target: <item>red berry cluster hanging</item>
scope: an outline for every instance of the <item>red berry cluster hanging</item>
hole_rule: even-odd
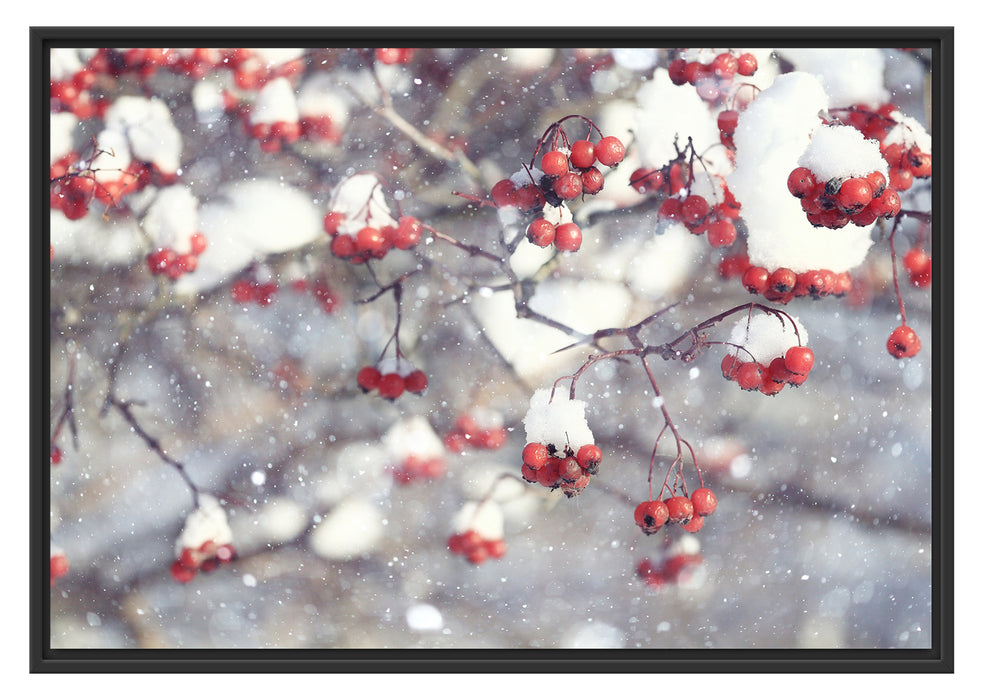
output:
[[[397,464],[392,466],[393,480],[400,484],[407,484],[415,481],[436,479],[442,476],[446,470],[446,464],[443,458],[438,456],[422,456],[414,454],[408,454]]]
[[[721,184],[722,200],[712,206],[705,197],[699,194],[692,194],[673,196],[664,200],[658,211],[659,219],[666,222],[680,222],[694,235],[706,234],[708,243],[715,248],[731,246],[737,240],[737,228],[734,222],[739,215],[740,205],[725,184]]]
[[[96,181],[92,176],[71,176],[55,181],[52,185],[50,203],[51,208],[62,212],[68,220],[77,220],[82,218],[88,213],[90,204],[95,197]]]
[[[706,102],[714,103],[726,95],[736,76],[751,77],[758,69],[758,60],[753,54],[745,52],[724,51],[719,53],[702,52],[690,61],[685,53],[669,62],[668,73],[672,83],[679,86],[688,84],[695,87],[700,97]]]
[[[903,191],[910,188],[915,178],[929,178],[932,173],[932,159],[930,151],[919,146],[916,139],[924,135],[922,127],[905,118],[896,105],[889,103],[875,109],[865,105],[858,105],[835,112],[845,122],[857,128],[866,138],[878,141],[880,145],[880,151],[889,167],[888,183],[897,191]]]
[[[773,359],[767,365],[754,361],[741,361],[736,354],[727,354],[721,362],[721,371],[725,379],[736,382],[741,389],[747,391],[756,391],[769,396],[779,393],[785,385],[798,386],[805,382],[814,364],[815,358],[812,350],[804,346],[794,346],[787,349],[784,355]]]
[[[797,297],[809,296],[816,299],[828,296],[843,297],[853,289],[853,279],[849,271],[835,272],[829,269],[809,270],[796,273],[789,268],[780,268],[770,271],[766,268],[748,264],[741,274],[742,284],[749,293],[762,295],[769,301],[783,304]]]
[[[449,449],[458,453],[463,452],[469,447],[488,450],[495,450],[501,448],[507,440],[507,432],[502,414],[497,411],[481,407],[477,407],[459,416],[456,420],[453,427],[443,438],[444,445]]]
[[[448,549],[453,553],[464,557],[472,564],[478,565],[490,558],[499,559],[505,554],[507,548],[504,539],[487,539],[475,530],[467,530],[467,531],[450,535],[447,542]]]
[[[254,279],[241,279],[233,283],[230,289],[231,296],[236,303],[245,305],[251,303],[264,307],[271,305],[280,286],[274,281],[261,282]]]
[[[380,397],[393,401],[400,397],[405,392],[421,395],[428,387],[428,380],[426,375],[423,371],[412,366],[409,362],[402,358],[395,360],[384,360],[376,365],[370,365],[362,367],[357,374],[356,380],[359,387],[366,393],[377,392]]]
[[[198,258],[207,248],[207,238],[201,232],[196,232],[190,238],[190,251],[186,253],[178,253],[170,247],[161,247],[147,255],[146,260],[148,268],[153,275],[164,275],[176,280],[184,274],[194,272],[197,268]]]
[[[567,119],[578,118],[586,121],[592,132],[597,129],[593,122],[577,115],[570,115],[550,125],[537,145],[532,161],[527,169],[496,183],[491,190],[492,201],[499,207],[515,207],[524,212],[537,214],[527,226],[526,237],[532,244],[545,248],[553,245],[559,251],[574,252],[580,249],[583,239],[582,230],[573,220],[566,203],[588,195],[597,195],[604,188],[604,175],[598,165],[607,168],[616,167],[625,157],[626,149],[622,141],[614,136],[601,136],[595,144],[589,137],[571,142],[561,124]],[[537,155],[540,163],[536,168]]]
[[[739,120],[740,113],[732,108],[718,112],[717,121],[718,130],[721,144],[731,149],[736,148],[733,139]]]
[[[717,498],[713,491],[704,487],[695,490],[690,496],[680,495],[673,495],[661,500],[653,500],[645,501],[637,505],[634,511],[634,520],[645,535],[656,534],[665,524],[679,524],[686,532],[694,533],[702,529],[705,517],[711,515],[717,509]]]
[[[809,168],[799,166],[789,174],[787,182],[789,192],[801,201],[801,206],[811,224],[816,227],[838,229],[850,223],[860,226],[867,226],[879,219],[891,219],[899,213],[901,204],[897,189],[889,185],[887,179],[881,171],[874,171],[862,177],[836,178],[821,182]]]
[[[395,219],[386,200],[387,188],[379,177],[372,173],[363,173],[348,178],[338,185],[334,192],[330,208],[323,220],[324,231],[331,237],[330,250],[334,256],[357,264],[364,263],[371,259],[382,259],[391,249],[410,250],[422,241],[424,226],[416,217],[400,215]]]
[[[209,539],[197,548],[184,547],[178,558],[171,564],[170,571],[172,578],[181,583],[186,583],[193,579],[198,572],[207,572],[211,571],[221,564],[228,563],[235,558],[236,552],[232,544],[223,544],[219,545]]]
[[[657,565],[648,558],[643,559],[638,565],[636,569],[638,576],[649,586],[657,589],[667,585],[674,585],[686,581],[693,570],[703,564],[703,557],[698,553],[681,552],[667,557],[661,564]]]
[[[550,489],[560,488],[567,497],[579,495],[597,472],[602,458],[601,450],[594,444],[582,445],[576,452],[569,446],[559,449],[554,445],[549,445],[533,442],[525,445],[522,454],[523,463],[521,473],[524,480],[531,483],[537,483]]]

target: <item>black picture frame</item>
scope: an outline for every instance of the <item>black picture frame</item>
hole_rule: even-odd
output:
[[[32,673],[442,673],[953,673],[953,529],[953,230],[954,27],[662,27],[569,28],[561,36],[542,27],[467,27],[415,28],[412,44],[419,47],[498,45],[538,47],[548,35],[551,46],[665,46],[738,44],[838,47],[918,47],[932,51],[932,135],[934,144],[932,330],[933,344],[932,447],[933,451],[932,534],[932,643],[929,649],[851,649],[829,650],[764,649],[596,650],[561,649],[423,650],[419,649],[229,650],[204,649],[120,650],[51,649],[50,641],[49,569],[45,555],[50,537],[49,465],[50,387],[48,307],[50,300],[50,267],[42,252],[48,239],[49,183],[42,164],[50,136],[47,115],[50,48],[65,46],[217,45],[382,46],[407,38],[405,27],[66,27],[50,26],[30,28],[31,264],[30,538],[30,669]]]

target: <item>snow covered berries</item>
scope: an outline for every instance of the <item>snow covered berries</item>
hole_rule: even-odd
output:
[[[448,549],[454,554],[464,557],[472,564],[478,565],[490,558],[499,559],[506,553],[506,545],[504,539],[504,516],[500,505],[494,501],[468,501],[456,515],[450,535],[447,542]]]
[[[722,359],[721,368],[724,378],[736,382],[744,391],[757,391],[766,395],[775,395],[787,385],[798,386],[805,381],[815,362],[814,353],[806,346],[808,335],[804,327],[791,316],[765,313],[738,323],[733,329],[729,343],[732,350]]]
[[[524,419],[526,441],[523,451],[521,472],[523,479],[531,483],[537,483],[550,489],[560,488],[567,497],[579,495],[597,472],[602,458],[602,452],[594,443],[594,439],[585,419],[585,403],[559,394],[551,396],[551,390],[541,389],[535,392],[530,402],[530,407]]]
[[[220,564],[229,562],[237,555],[232,542],[232,533],[227,521],[226,513],[216,498],[206,494],[199,494],[198,499],[198,507],[187,518],[183,529],[176,544],[176,560],[171,564],[170,571],[172,578],[181,583],[186,583],[192,580],[199,571],[207,572],[212,570]]]

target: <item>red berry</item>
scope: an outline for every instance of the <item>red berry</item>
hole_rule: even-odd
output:
[[[642,530],[645,534],[650,535],[656,533],[669,519],[669,510],[665,502],[652,500],[640,503],[636,508],[634,512],[634,518],[636,523]]]
[[[716,56],[713,60],[710,65],[714,73],[718,78],[729,79],[733,77],[737,71],[738,67],[738,62],[737,57],[729,53],[723,53]]]
[[[765,268],[758,266],[751,266],[747,268],[742,276],[742,284],[751,294],[761,294],[768,288],[769,274]]]
[[[750,264],[747,254],[743,253],[736,253],[724,257],[718,265],[718,273],[722,278],[727,279],[735,277],[741,277]],[[712,236],[712,225],[708,229],[707,233],[709,241],[713,244]]]
[[[564,153],[557,151],[549,151],[541,158],[541,169],[547,175],[553,177],[558,177],[566,174],[569,170],[569,166],[567,157]]]
[[[422,370],[416,369],[409,373],[404,379],[405,390],[415,394],[422,394],[426,389],[428,385],[428,380],[426,375]]]
[[[920,339],[913,329],[905,325],[902,325],[893,330],[887,341],[887,348],[889,353],[896,358],[901,358],[912,357],[918,354],[921,349],[921,343]]]
[[[681,210],[683,220],[686,224],[691,226],[699,223],[709,215],[710,207],[705,198],[699,195],[689,195],[683,200]]]
[[[598,169],[594,167],[590,167],[581,174],[582,186],[584,193],[594,195],[602,190],[604,185],[604,177]]]
[[[753,391],[757,390],[761,387],[763,376],[762,366],[755,362],[746,362],[736,372],[735,379],[742,390],[749,391]]]
[[[632,174],[630,178],[630,184],[636,191],[642,194],[652,191],[657,191],[661,188],[665,181],[664,176],[661,170],[651,170],[647,168],[638,168]]]
[[[348,234],[339,234],[332,239],[330,245],[330,250],[332,254],[339,258],[346,259],[352,258],[356,252],[356,242],[354,237]]]
[[[887,184],[887,177],[880,171],[874,171],[866,176],[865,178],[870,185],[872,190],[872,198],[876,198],[881,196]]]
[[[576,458],[577,462],[585,472],[592,475],[597,473],[598,467],[602,459],[602,452],[596,445],[588,444],[580,447],[577,453]]]
[[[736,241],[737,235],[737,229],[731,221],[725,219],[711,222],[707,227],[706,232],[708,242],[712,247],[717,248],[730,246]]]
[[[417,245],[422,239],[423,228],[421,222],[414,217],[407,216],[403,216],[398,219],[398,224],[391,238],[392,245],[402,250],[407,250]]]
[[[736,375],[743,363],[738,359],[736,355],[728,354],[724,356],[721,362],[721,370],[724,378],[730,380],[736,380]]]
[[[817,181],[812,171],[804,167],[796,167],[790,174],[787,180],[787,186],[791,194],[796,197],[801,199],[811,196],[816,189]]]
[[[772,381],[780,383],[790,382],[791,378],[796,377],[786,368],[784,357],[777,357],[772,360],[767,369],[767,373]],[[805,379],[801,375],[799,379]]]
[[[491,194],[492,199],[498,207],[516,206],[516,195],[517,189],[514,183],[509,179],[504,179],[499,181],[492,187]]]
[[[745,53],[739,56],[737,60],[738,65],[737,69],[737,73],[743,76],[751,76],[757,69],[758,63],[756,58],[753,54]]]
[[[769,289],[779,294],[784,294],[793,290],[795,286],[797,277],[795,273],[791,269],[782,267],[773,271],[769,277],[768,284]]]
[[[190,237],[190,246],[191,254],[198,256],[202,254],[207,248],[207,239],[204,234],[197,232]]]
[[[739,112],[736,110],[723,110],[718,114],[717,121],[718,129],[722,134],[733,135],[736,129],[739,119]]]
[[[403,377],[397,373],[393,372],[381,376],[377,386],[380,396],[387,399],[393,400],[399,397],[403,392],[405,388],[405,383]]]
[[[374,227],[367,226],[359,230],[355,237],[356,250],[362,255],[369,257],[382,258],[388,249],[387,242],[381,231]]]
[[[372,391],[378,388],[380,380],[382,376],[378,369],[372,366],[366,366],[359,370],[356,380],[358,385],[366,392]]]
[[[608,136],[601,139],[596,145],[594,149],[594,155],[599,162],[606,166],[613,166],[621,162],[625,156],[626,150],[624,145],[621,140],[613,136]]]
[[[581,468],[575,457],[567,457],[559,460],[557,472],[560,479],[565,482],[572,483],[578,480],[584,474]]]
[[[786,351],[784,357],[784,365],[788,372],[799,375],[808,375],[814,364],[815,359],[814,354],[810,348],[803,346],[793,346]]]
[[[595,161],[595,146],[590,140],[578,140],[573,143],[570,148],[569,162],[575,167],[582,170],[591,167]]]
[[[50,464],[55,465],[59,464],[62,460],[62,452],[58,446],[52,445],[50,449]]]
[[[717,509],[717,498],[714,492],[710,489],[701,487],[695,490],[690,496],[694,509],[694,513],[698,516],[709,516]]]
[[[583,190],[583,183],[580,175],[576,173],[570,172],[558,178],[553,184],[553,190],[557,196],[564,200],[572,200],[581,195]]]
[[[668,71],[671,82],[676,86],[684,85],[687,81],[685,70],[687,66],[687,63],[684,59],[678,58],[671,61],[668,66]]]
[[[543,444],[534,442],[528,444],[524,447],[522,455],[523,463],[530,466],[532,469],[537,470],[542,468],[546,465],[550,458],[550,454],[548,448]]]
[[[910,275],[919,275],[931,269],[931,259],[924,250],[917,248],[911,248],[905,255],[903,259],[904,266]]]
[[[674,496],[665,500],[665,504],[667,508],[669,517],[669,522],[685,524],[689,522],[694,515],[694,508],[691,500],[683,496]]]
[[[881,196],[873,198],[869,206],[879,217],[887,219],[893,218],[900,212],[901,204],[900,197],[896,189],[889,187],[884,190]]]
[[[538,478],[536,472],[531,466],[527,464],[523,464],[521,468],[521,475],[524,480],[531,483],[538,483]]]
[[[581,229],[575,223],[563,223],[556,227],[554,243],[557,249],[561,251],[574,252],[580,249],[583,239],[583,235]]]
[[[704,522],[704,518],[699,515],[693,515],[689,521],[681,524],[682,529],[690,533],[695,533],[702,529]]]
[[[545,199],[543,194],[537,186],[530,184],[523,186],[516,191],[514,205],[524,211],[529,211],[537,209],[545,203]]]
[[[682,219],[682,203],[679,199],[671,197],[663,201],[659,208],[657,216],[661,219],[674,221]]]
[[[915,178],[926,178],[931,176],[932,172],[931,164],[932,160],[931,154],[923,152],[917,146],[909,150],[907,159],[910,171]]]
[[[866,207],[872,199],[873,189],[866,178],[854,177],[845,180],[841,185],[836,201],[838,208],[843,212],[849,214],[857,213]]]
[[[489,556],[496,559],[501,559],[506,552],[507,548],[505,542],[501,539],[486,541],[485,544],[485,548]]]
[[[540,247],[546,247],[552,244],[555,238],[556,232],[556,227],[545,219],[539,218],[531,222],[527,230],[527,237],[530,242]]]
[[[174,580],[180,583],[186,583],[192,580],[195,576],[195,570],[186,567],[179,561],[174,561],[170,567],[170,574]]]

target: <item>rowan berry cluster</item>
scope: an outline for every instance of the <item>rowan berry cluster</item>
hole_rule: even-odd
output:
[[[504,424],[504,419],[501,413],[484,407],[477,407],[457,417],[452,428],[443,438],[444,445],[450,450],[460,453],[471,447],[478,449],[493,450],[499,449],[505,444],[507,437],[507,431]]]
[[[526,237],[532,243],[543,248],[553,245],[558,251],[574,252],[580,249],[583,239],[583,232],[573,219],[566,203],[588,195],[596,195],[604,188],[604,175],[598,166],[609,168],[617,166],[625,157],[626,149],[621,140],[614,136],[602,136],[596,143],[587,138],[571,142],[558,121],[552,125],[540,141],[536,153],[542,153],[538,167],[532,167],[497,182],[491,189],[491,200],[499,207],[514,207],[533,216],[526,230]]]
[[[704,563],[703,557],[698,553],[679,552],[666,557],[658,566],[650,558],[645,558],[638,564],[636,571],[639,577],[649,586],[657,589],[669,585],[673,585],[686,582],[692,574],[694,570]]]
[[[158,248],[147,255],[146,260],[149,271],[156,275],[165,275],[172,279],[177,279],[184,274],[194,272],[197,268],[198,258],[207,248],[207,240],[203,233],[197,232],[190,237],[190,251],[185,253],[178,253],[173,248],[167,247]]]
[[[575,451],[569,445],[559,448],[555,445],[532,442],[523,447],[521,473],[524,480],[531,483],[537,483],[550,489],[560,488],[567,497],[579,495],[590,482],[592,476],[596,474],[602,458],[601,450],[594,444],[583,445]]]
[[[861,177],[834,178],[822,181],[808,168],[799,166],[789,174],[787,183],[790,194],[801,200],[801,206],[811,224],[816,227],[838,229],[850,223],[860,226],[868,226],[880,218],[891,219],[899,213],[901,205],[900,197],[896,188],[890,186],[883,172],[873,171]]]
[[[232,297],[235,302],[243,305],[253,303],[263,307],[268,306],[272,303],[279,288],[278,283],[271,281],[261,282],[255,279],[239,279],[231,285],[230,292]]]
[[[731,246],[737,240],[737,229],[735,222],[740,213],[740,205],[724,182],[717,182],[720,192],[720,200],[712,204],[703,195],[695,193],[668,197],[662,203],[658,212],[659,219],[666,222],[680,222],[694,235],[706,234],[708,243],[715,248]]]
[[[723,377],[728,380],[736,382],[741,389],[747,391],[756,391],[769,396],[779,393],[785,385],[800,386],[807,378],[815,362],[814,354],[807,346],[793,346],[788,349],[783,356],[772,359],[767,365],[754,361],[741,361],[736,354],[727,354],[722,361],[721,366]]]
[[[377,62],[387,65],[404,64],[409,63],[412,59],[416,49],[410,48],[376,48],[374,51],[374,57]]]
[[[398,464],[391,467],[394,480],[400,484],[407,484],[415,481],[436,479],[444,475],[446,468],[446,464],[443,458],[438,456],[423,456],[412,454],[405,456]]]
[[[210,572],[220,565],[232,561],[236,555],[235,548],[230,544],[217,544],[210,540],[205,542],[196,548],[184,547],[177,559],[171,564],[170,573],[173,579],[181,583],[186,583],[192,580],[198,572]]]
[[[701,51],[690,57],[689,52],[684,51],[682,55],[669,62],[668,69],[669,77],[673,84],[680,86],[688,84],[695,87],[700,97],[706,102],[713,103],[726,94],[736,76],[751,76],[757,71],[758,63],[757,59],[753,54],[745,52],[739,53],[727,50],[722,52],[710,51]]]
[[[667,524],[679,524],[686,532],[694,533],[702,529],[705,517],[711,515],[717,509],[717,498],[713,491],[705,487],[701,487],[692,492],[691,496],[681,495],[673,495],[661,500],[644,501],[636,506],[634,513],[635,522],[646,536],[654,534]]]
[[[889,167],[888,182],[896,191],[903,191],[910,188],[915,178],[927,178],[932,176],[931,151],[918,141],[927,141],[927,135],[919,124],[906,118],[894,104],[887,103],[876,109],[863,105],[859,105],[836,112],[844,121],[860,131],[866,138],[878,141],[880,145],[880,151]]]
[[[769,302],[786,303],[796,297],[810,296],[815,299],[830,296],[842,297],[853,289],[853,277],[848,271],[836,272],[828,269],[806,270],[797,273],[789,268],[781,267],[771,271],[761,266],[751,265],[749,261],[741,274],[742,284],[749,293],[763,295]],[[739,259],[732,264],[735,266],[741,263]]]
[[[467,530],[467,531],[450,535],[447,542],[448,549],[453,553],[464,557],[472,564],[481,564],[489,558],[500,559],[505,553],[507,548],[504,539],[486,539],[475,530]]]
[[[380,397],[393,401],[400,397],[405,392],[419,395],[425,391],[428,385],[428,380],[426,375],[423,371],[412,366],[409,362],[402,358],[384,360],[375,365],[370,365],[362,367],[357,374],[356,381],[364,393],[377,392]]]
[[[82,218],[88,213],[90,204],[95,197],[96,181],[92,176],[68,176],[53,183],[51,190],[51,195],[50,205],[53,210],[60,210],[68,220],[77,220]]]

